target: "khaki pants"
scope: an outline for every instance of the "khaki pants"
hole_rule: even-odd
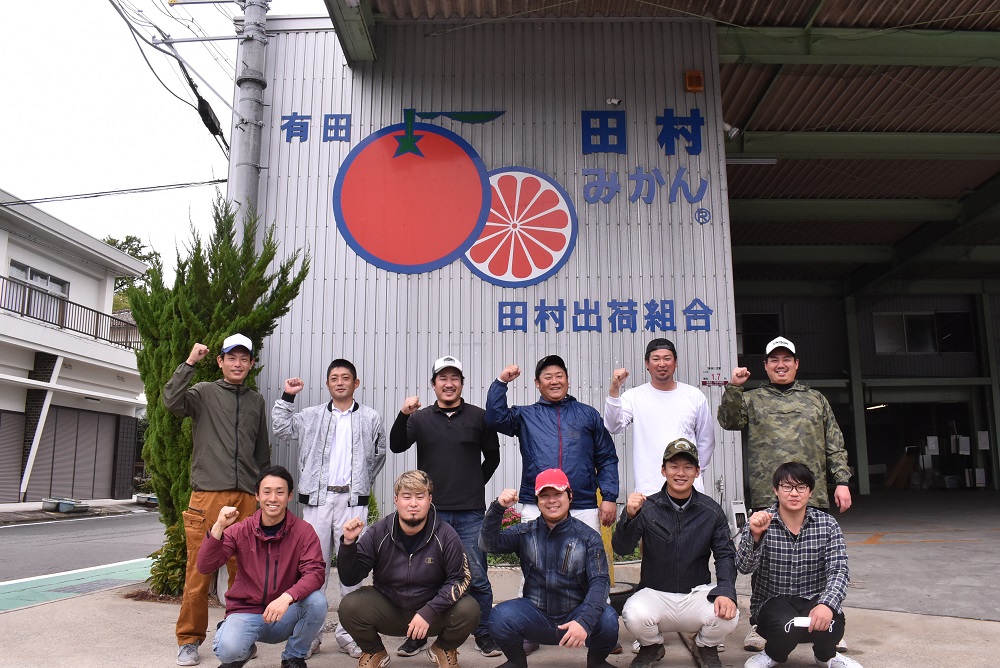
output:
[[[188,509],[183,512],[187,552],[187,564],[183,596],[175,631],[178,644],[200,643],[205,640],[208,622],[208,593],[215,574],[201,574],[196,566],[198,552],[206,534],[218,518],[221,509],[226,506],[236,507],[241,521],[255,512],[257,504],[254,496],[238,490],[223,491],[193,491]],[[236,561],[234,557],[227,564],[229,575],[229,586],[232,586],[236,573]]]

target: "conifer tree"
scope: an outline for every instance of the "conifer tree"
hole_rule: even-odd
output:
[[[155,554],[151,580],[154,593],[180,593],[183,589],[186,558],[182,514],[190,497],[189,473],[192,446],[191,421],[169,414],[161,400],[162,390],[178,365],[186,359],[194,343],[203,342],[212,352],[196,367],[193,382],[213,381],[221,377],[215,357],[227,335],[240,331],[254,343],[255,358],[262,359],[262,340],[273,332],[280,317],[287,313],[309,270],[310,258],[297,249],[269,271],[279,252],[274,226],[267,228],[257,249],[259,218],[252,213],[245,217],[241,235],[237,235],[234,208],[220,198],[213,206],[214,229],[206,245],[194,229],[186,258],[178,251],[174,286],[166,287],[160,258],[153,258],[147,284],[130,287],[127,294],[144,348],[136,354],[138,369],[145,388],[148,423],[142,455],[159,503],[160,517],[167,529],[164,547]],[[257,363],[245,381],[253,390],[261,365]]]

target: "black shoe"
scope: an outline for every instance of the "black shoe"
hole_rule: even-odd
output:
[[[719,657],[718,648],[714,646],[704,646],[706,647],[698,646],[698,660],[701,668],[722,668],[722,664]]]
[[[516,643],[508,645],[497,645],[505,656],[507,660],[496,668],[527,668],[527,655],[523,643]]]
[[[281,659],[281,668],[307,668],[306,662],[304,658],[297,657],[293,657],[288,659]]]
[[[413,656],[420,652],[425,646],[427,642],[426,638],[418,640],[407,638],[403,644],[397,649],[397,655],[406,657]]]
[[[499,656],[503,653],[495,640],[487,633],[484,633],[475,637],[475,643],[479,651],[486,657],[494,657]]]
[[[630,668],[647,668],[663,658],[665,654],[664,644],[660,644],[642,646],[630,665]]]
[[[590,648],[588,651],[586,664],[587,668],[615,668],[606,660],[609,654],[607,651],[597,651]]]
[[[533,641],[524,640],[522,645],[525,655],[529,655],[538,650],[540,647],[539,643],[531,642]]]

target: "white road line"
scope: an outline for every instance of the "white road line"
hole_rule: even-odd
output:
[[[127,513],[123,513],[111,515],[96,516],[77,518],[56,519],[38,522],[26,523],[16,523],[0,525],[0,529],[5,529],[36,526],[67,522],[76,522],[92,520],[109,519],[123,517],[128,517],[155,512],[148,510],[138,510]]]
[[[131,560],[95,566],[73,570],[30,577],[21,579],[0,582],[0,586],[17,584],[45,579],[93,571],[108,568],[119,566],[123,566],[145,562],[152,562],[152,558],[141,558]]]

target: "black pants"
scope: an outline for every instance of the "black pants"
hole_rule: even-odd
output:
[[[797,616],[806,617],[816,605],[816,601],[794,596],[778,596],[767,601],[757,615],[757,632],[767,640],[764,652],[777,662],[783,663],[798,644],[812,643],[815,658],[821,661],[827,661],[835,656],[837,643],[844,637],[845,618],[842,612],[835,613],[829,630],[809,632],[808,628],[796,627],[791,624],[792,618]]]
[[[342,600],[339,609],[339,621],[363,651],[373,654],[385,649],[379,634],[393,636],[406,636],[408,626],[416,611],[408,611],[397,607],[387,598],[372,587],[366,586],[346,595]],[[470,596],[464,596],[431,623],[427,636],[437,636],[437,643],[442,649],[449,650],[456,649],[462,645],[478,624],[480,616],[479,604]]]

